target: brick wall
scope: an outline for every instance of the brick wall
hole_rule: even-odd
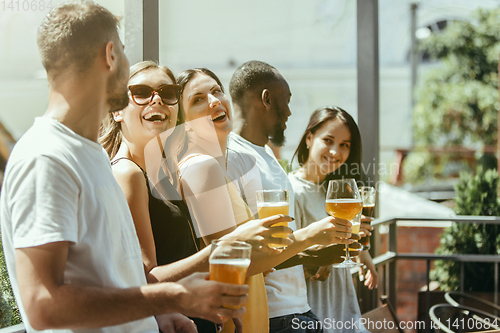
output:
[[[422,287],[426,286],[426,270],[427,264],[425,260],[398,260],[397,279],[397,304],[396,309],[398,318],[403,321],[416,321],[418,313],[418,292]],[[440,244],[439,235],[443,232],[443,228],[425,227],[404,227],[398,226],[398,252],[403,253],[433,253]],[[386,248],[386,235],[381,235],[382,249]],[[413,333],[417,330],[404,330],[408,333]]]

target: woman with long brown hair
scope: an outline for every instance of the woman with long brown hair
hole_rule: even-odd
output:
[[[324,208],[328,181],[333,179],[352,178],[359,180],[362,147],[359,129],[351,115],[341,108],[336,106],[319,108],[312,113],[308,124],[294,155],[298,161],[300,168],[294,172],[289,174],[289,179],[293,187],[295,195],[295,217],[300,227],[306,227],[315,221],[327,215]],[[315,268],[306,272],[310,279],[306,280],[308,301],[313,311],[323,322],[328,318],[334,318],[338,322],[356,322],[358,327],[323,327],[325,332],[363,333],[368,332],[360,322],[361,315],[349,268],[333,268],[329,265]],[[378,275],[370,255],[367,251],[362,251],[359,256],[360,260],[369,267],[364,284],[371,289],[377,285]]]

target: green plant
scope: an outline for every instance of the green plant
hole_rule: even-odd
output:
[[[420,43],[419,49],[440,62],[427,71],[418,82],[415,92],[416,103],[413,114],[413,126],[415,146],[421,149],[414,154],[421,154],[421,150],[429,146],[439,147],[462,146],[474,149],[495,145],[497,140],[498,92],[498,55],[500,51],[500,8],[495,9],[480,9],[474,12],[470,21],[456,21],[449,25],[442,33],[434,34]],[[410,173],[418,177],[411,182],[422,182],[434,177],[443,167],[443,160],[432,160],[422,173],[423,168],[409,170]],[[405,167],[413,168],[407,162]]]
[[[492,169],[486,171],[480,166],[475,175],[468,173],[462,173],[456,188],[457,196],[455,200],[457,214],[462,215],[493,216],[500,216],[500,204],[497,193],[499,181],[498,173]],[[444,254],[500,254],[500,226],[491,224],[475,224],[453,223],[451,227],[447,228],[441,236],[441,244],[435,253]],[[494,264],[469,262],[464,264],[464,291],[494,291]],[[460,263],[452,261],[436,261],[435,268],[431,273],[431,278],[438,281],[443,290],[457,290],[460,286]]]
[[[17,324],[22,323],[22,321],[12,290],[6,267],[6,264],[4,255],[3,248],[0,237],[0,303],[0,328],[8,327]]]

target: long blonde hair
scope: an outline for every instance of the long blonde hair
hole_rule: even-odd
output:
[[[117,154],[123,139],[121,128],[121,123],[115,121],[112,113],[109,113],[103,121],[100,130],[99,141],[106,151],[111,159]],[[151,61],[144,61],[134,64],[130,69],[129,80],[139,73],[149,70],[158,69],[166,73],[175,85],[176,82],[175,76],[168,67],[159,65],[155,62]],[[184,122],[184,117],[182,113],[178,111],[177,125],[178,125]]]

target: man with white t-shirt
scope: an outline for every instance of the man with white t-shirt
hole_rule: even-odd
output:
[[[232,179],[238,179],[241,184],[241,189],[248,204],[254,213],[256,212],[255,190],[287,189],[290,193],[290,216],[294,211],[294,201],[293,190],[286,174],[267,144],[269,140],[278,147],[284,143],[285,124],[291,113],[288,105],[291,97],[290,89],[286,81],[274,67],[259,61],[249,61],[238,68],[232,76],[229,88],[234,108],[234,132],[230,134],[228,145],[228,173]],[[268,275],[265,281],[268,301],[270,324],[270,333],[277,333],[291,328],[295,332],[322,332],[322,326],[317,317],[312,313],[307,301],[307,292],[302,264],[277,270]],[[305,228],[293,233],[298,234],[305,232]],[[319,226],[319,222],[311,224],[308,228],[315,224]],[[292,229],[296,230],[296,226],[291,224]]]
[[[8,161],[1,191],[0,212],[3,246],[12,287],[27,331],[64,332],[158,332],[158,326],[153,316],[161,317],[162,322],[175,330],[186,332],[197,332],[191,320],[178,314],[164,315],[177,312],[218,322],[243,315],[244,309],[236,310],[226,308],[222,305],[243,305],[247,299],[248,287],[206,281],[208,274],[194,274],[175,283],[147,284],[140,248],[133,221],[124,195],[112,174],[109,160],[105,151],[97,141],[100,124],[108,112],[123,109],[128,103],[127,85],[129,65],[117,32],[118,19],[106,9],[90,1],[77,1],[56,7],[44,20],[38,31],[38,45],[49,83],[49,104],[44,116],[36,119],[34,124],[16,144]]]

